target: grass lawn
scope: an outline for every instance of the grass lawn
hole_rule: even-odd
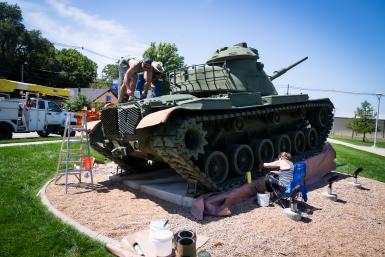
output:
[[[51,144],[0,148],[0,256],[112,256],[107,251],[102,244],[82,234],[70,226],[63,223],[47,210],[36,195],[45,182],[54,176],[60,147],[60,143],[55,143]],[[93,152],[92,155],[100,160],[101,156]]]
[[[341,145],[337,144],[333,144],[333,148],[335,149],[337,154],[336,161],[337,167],[337,171],[353,175],[353,173],[357,167],[363,167],[363,171],[359,174],[361,176],[373,179],[380,181],[385,182],[385,174],[384,170],[385,164],[385,157],[379,155],[366,152],[354,149]]]
[[[365,142],[362,141],[362,138],[360,138],[356,137],[352,139],[351,137],[343,136],[341,136],[329,135],[330,138],[353,144],[357,145],[368,146],[373,146],[373,140],[368,140]],[[378,139],[376,145],[378,147],[385,148],[385,143],[384,139]]]

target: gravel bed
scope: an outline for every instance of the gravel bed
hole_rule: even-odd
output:
[[[154,219],[169,219],[171,230],[175,232],[181,229],[188,228],[210,237],[208,241],[202,248],[210,252],[214,256],[322,256],[385,256],[385,183],[359,177],[359,182],[364,186],[363,190],[356,189],[352,185],[353,178],[340,174],[340,180],[333,184],[333,190],[338,196],[338,201],[334,202],[324,198],[323,194],[328,186],[325,180],[310,188],[308,203],[300,205],[303,217],[300,222],[292,221],[284,215],[282,208],[277,205],[273,205],[269,207],[259,207],[252,201],[244,202],[231,208],[233,215],[229,217],[207,217],[201,222],[196,221],[192,216],[189,209],[175,205],[130,188],[118,182],[113,182],[108,179],[116,169],[112,164],[97,164],[94,171],[95,189],[84,187],[70,187],[67,195],[64,190],[64,178],[60,179],[57,185],[51,183],[47,189],[47,197],[56,208],[80,223],[97,232],[120,241],[127,234],[148,228],[150,221]],[[89,178],[84,178],[85,182],[89,182]]]

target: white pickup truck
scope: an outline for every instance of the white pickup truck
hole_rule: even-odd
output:
[[[37,98],[31,100],[29,104],[27,105],[25,100],[19,99],[10,99],[0,98],[0,140],[5,139],[11,139],[14,132],[20,133],[27,132],[37,132],[41,137],[45,137],[52,133],[63,135],[66,118],[71,113],[63,112],[59,105],[54,102]],[[71,117],[71,124],[76,124],[76,119]]]

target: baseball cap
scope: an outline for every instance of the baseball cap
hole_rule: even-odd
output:
[[[164,70],[162,62],[160,62],[154,61],[153,63],[152,61],[152,66],[157,72],[162,73],[164,72]]]

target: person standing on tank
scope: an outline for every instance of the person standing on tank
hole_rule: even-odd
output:
[[[123,82],[119,91],[118,103],[122,102],[127,94],[128,98],[128,101],[132,101],[134,98],[134,94],[137,78],[137,74],[143,72],[144,76],[145,82],[144,88],[150,88],[152,83],[154,69],[151,64],[152,64],[152,58],[145,58],[141,60],[131,59],[127,59],[127,71],[125,72]]]

